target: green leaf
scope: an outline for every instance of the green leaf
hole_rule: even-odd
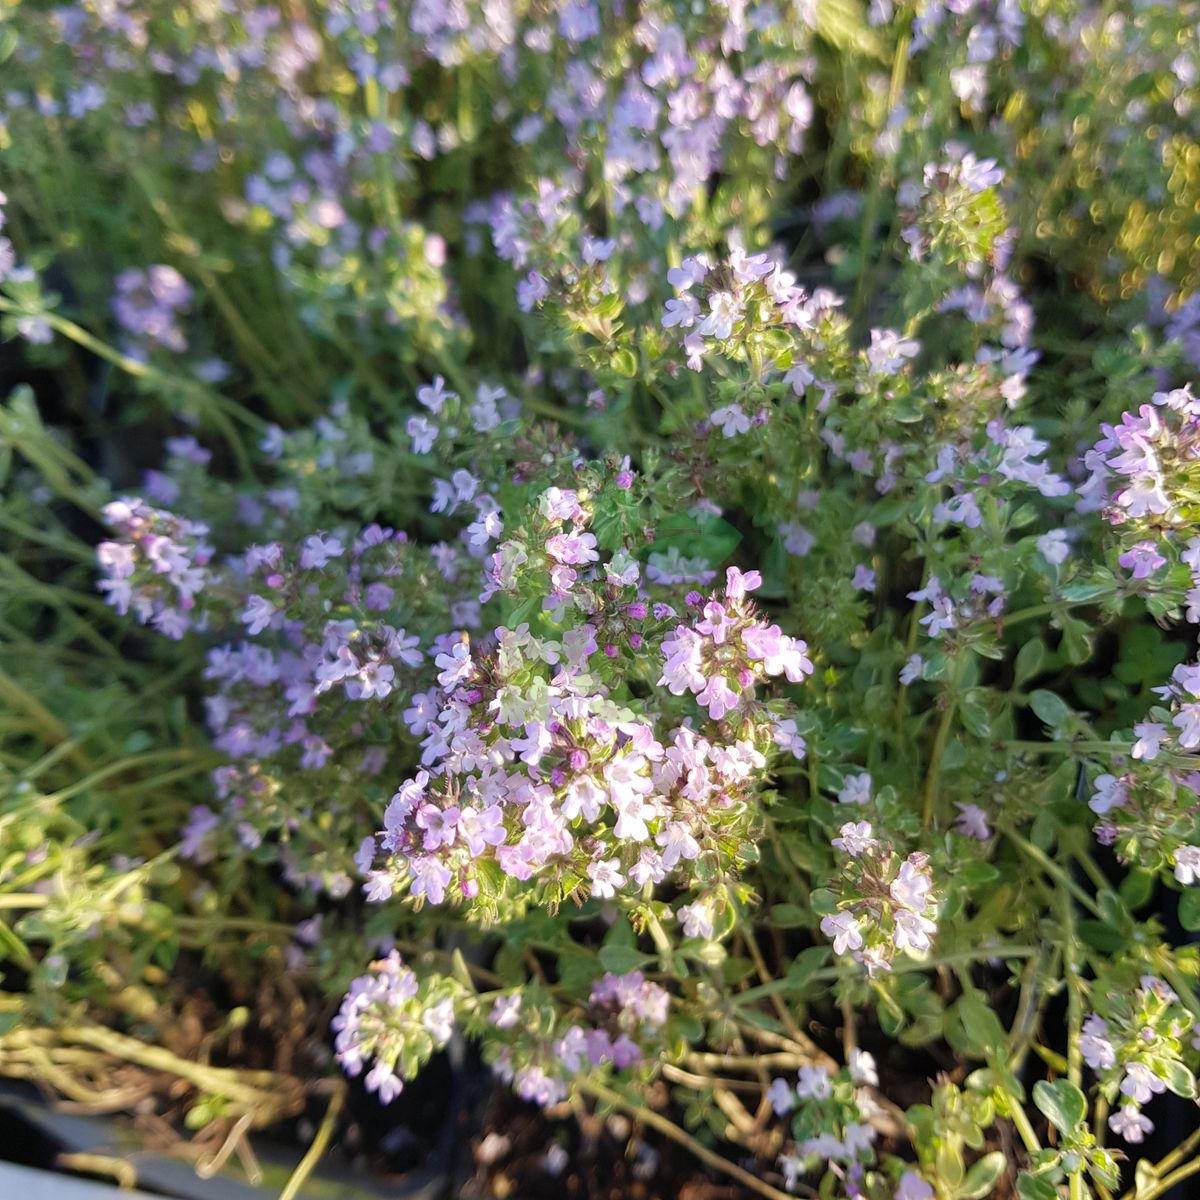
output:
[[[638,374],[638,362],[636,354],[628,348],[622,348],[612,352],[607,361],[609,368],[616,374],[624,378],[632,378]]]
[[[770,919],[773,926],[780,928],[793,928],[807,925],[810,921],[810,912],[801,906],[789,903],[782,903],[773,906],[770,910]]]
[[[1078,926],[1081,937],[1090,946],[1106,954],[1113,954],[1121,950],[1126,944],[1127,940],[1125,936],[1102,921],[1091,919],[1084,919]]]
[[[1112,580],[1097,579],[1089,581],[1073,583],[1062,589],[1061,596],[1071,602],[1084,602],[1112,594],[1114,590]]]
[[[955,1190],[963,1180],[965,1172],[961,1151],[961,1143],[956,1139],[944,1139],[938,1144],[935,1156],[935,1165],[936,1175],[940,1182]]]
[[[741,541],[742,535],[736,528],[722,518],[703,511],[692,511],[670,516],[657,525],[655,541],[642,549],[642,557],[654,552],[665,552],[672,548],[677,549],[680,555],[687,558],[699,558],[710,566],[717,566],[728,558]]]
[[[990,716],[987,709],[983,704],[980,689],[966,693],[959,702],[959,711],[963,724],[970,733],[981,738],[987,738],[990,734]]]
[[[1033,1089],[1033,1099],[1038,1108],[1060,1132],[1070,1135],[1084,1119],[1087,1111],[1087,1102],[1082,1092],[1068,1080],[1060,1079],[1051,1083],[1044,1080],[1037,1081]]]
[[[810,902],[813,912],[819,916],[829,915],[837,911],[838,897],[832,890],[824,888],[814,889],[810,896]]]
[[[1056,693],[1043,689],[1036,689],[1030,695],[1030,705],[1036,715],[1048,726],[1053,729],[1061,727],[1070,719],[1071,711],[1064,701]]]
[[[980,1200],[991,1193],[1006,1167],[1007,1161],[1005,1154],[999,1150],[985,1155],[972,1165],[956,1192],[957,1200]]]
[[[1155,873],[1144,869],[1134,868],[1121,884],[1118,890],[1119,894],[1126,905],[1131,911],[1138,909],[1150,899],[1156,887],[1157,877]]]
[[[1178,906],[1178,917],[1183,930],[1194,931],[1200,930],[1200,888],[1194,887],[1188,889],[1181,895]]]
[[[1028,1173],[1022,1173],[1018,1176],[1017,1189],[1020,1200],[1059,1200],[1058,1191],[1054,1183],[1048,1178],[1044,1176],[1035,1176]]]
[[[1085,621],[1079,618],[1064,616],[1060,620],[1063,636],[1063,647],[1070,662],[1076,666],[1089,661],[1093,651],[1093,639],[1091,635],[1091,626]]]
[[[995,1012],[977,995],[965,995],[954,1006],[968,1043],[965,1049],[979,1058],[989,1058],[1004,1051],[1007,1045],[1007,1035]]]
[[[1156,1071],[1173,1093],[1186,1099],[1193,1099],[1196,1095],[1196,1084],[1195,1079],[1189,1069],[1181,1063],[1172,1059],[1159,1060]]]
[[[600,948],[598,955],[599,960],[604,969],[615,974],[624,974],[640,968],[653,961],[652,957],[639,951],[634,947],[617,944],[608,944]]]
[[[966,864],[958,873],[958,878],[972,890],[996,880],[1000,876],[1000,872],[993,864],[981,861],[974,861]]]
[[[798,954],[787,970],[786,977],[789,985],[799,988],[818,970],[829,960],[829,948],[821,946],[815,946],[807,949]]]
[[[1020,685],[1035,677],[1041,672],[1046,655],[1046,648],[1044,642],[1040,639],[1032,639],[1022,646],[1016,657],[1014,665],[1014,683]]]

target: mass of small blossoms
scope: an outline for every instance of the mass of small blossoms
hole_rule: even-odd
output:
[[[1200,546],[1200,276],[1194,234],[1200,203],[1200,2],[1107,5],[1094,0],[720,0],[417,0],[401,5],[69,1],[44,11],[0,3],[0,326],[8,400],[0,410],[0,613],[5,639],[0,855],[0,1071],[85,1098],[101,1076],[80,1045],[113,1055],[136,1039],[203,1062],[131,1087],[229,1155],[342,1075],[397,1129],[445,1073],[472,1070],[558,1121],[614,1114],[699,1155],[726,1185],[837,1200],[1104,1200],[1192,1186],[1200,1042]],[[209,1088],[211,1062],[253,1060],[241,1090]],[[266,1077],[286,1079],[279,1108],[244,1100]]]

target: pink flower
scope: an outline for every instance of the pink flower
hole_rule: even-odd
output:
[[[549,538],[546,543],[546,551],[560,563],[571,565],[585,564],[598,561],[599,554],[596,550],[596,538],[590,533],[567,534],[563,533]]]
[[[726,571],[726,598],[734,602],[743,599],[748,592],[756,590],[762,586],[762,575],[756,570],[742,572],[737,566],[730,566]]]
[[[714,720],[722,720],[725,715],[738,707],[740,700],[739,695],[732,690],[722,675],[714,675],[707,682],[706,686],[697,696],[698,703],[707,708],[710,716]]]

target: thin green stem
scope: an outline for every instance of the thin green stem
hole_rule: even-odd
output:
[[[954,680],[949,692],[935,735],[923,788],[922,830],[935,828],[936,811],[940,785],[941,762],[949,737],[957,710],[958,694],[962,678],[964,658],[960,658],[956,667]]]
[[[770,1200],[795,1200],[789,1194],[764,1182],[759,1178],[706,1147],[677,1125],[654,1111],[632,1102],[606,1087],[580,1077],[575,1084],[576,1088],[594,1099],[623,1110],[632,1117],[685,1148],[698,1159],[714,1169],[734,1179],[746,1189]]]
[[[1102,915],[1097,903],[1078,885],[1062,867],[1036,846],[1014,831],[1006,828],[1003,832],[1025,855],[1071,894],[1081,906],[1099,919]]]
[[[310,1146],[296,1167],[280,1195],[279,1200],[293,1200],[300,1192],[304,1184],[328,1148],[336,1123],[345,1100],[347,1090],[344,1084],[339,1084],[331,1100],[321,1124]]]

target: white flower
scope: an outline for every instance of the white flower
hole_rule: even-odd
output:
[[[848,1061],[848,1066],[852,1080],[857,1084],[868,1086],[877,1086],[879,1082],[875,1058],[868,1052],[855,1047],[850,1050]]]
[[[890,893],[894,902],[901,907],[920,912],[925,908],[931,886],[931,879],[910,857],[902,863],[896,878],[890,886]]]
[[[705,940],[710,940],[714,933],[712,913],[703,901],[697,901],[691,904],[683,906],[679,909],[677,914],[682,923],[684,933],[686,937],[693,937]]]
[[[1175,853],[1174,874],[1177,881],[1186,886],[1196,883],[1200,876],[1200,846],[1185,845],[1178,848]]]

